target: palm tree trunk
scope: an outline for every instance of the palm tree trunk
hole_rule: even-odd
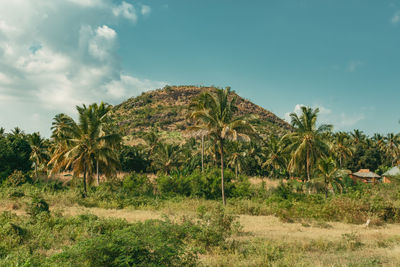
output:
[[[235,168],[235,176],[237,182],[238,179],[238,166],[236,163]]]
[[[310,162],[309,155],[309,151],[307,148],[307,153],[306,158],[307,156],[306,161],[306,167],[307,177],[307,181],[310,182]]]
[[[201,170],[203,173],[204,169],[204,135],[202,135],[201,142],[202,149],[201,156]]]
[[[36,161],[35,163],[35,172],[36,180],[38,180],[38,173],[37,169],[38,169],[37,165],[38,165]]]
[[[325,199],[329,198],[328,197],[328,185],[326,177],[325,179]]]
[[[86,178],[86,168],[85,166],[84,171],[83,183],[84,191],[84,197],[88,196],[87,195],[87,191]]]
[[[224,189],[224,158],[223,143],[223,139],[220,139],[220,150],[221,156],[221,185],[222,197],[224,207],[226,205],[226,201]]]
[[[97,159],[96,163],[96,167],[97,177],[97,185],[99,186],[100,185],[99,172],[99,163]]]

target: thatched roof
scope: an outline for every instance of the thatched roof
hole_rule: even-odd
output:
[[[392,168],[385,172],[382,176],[390,177],[399,176],[400,176],[400,170],[399,166],[396,166]]]
[[[382,177],[377,174],[372,172],[368,169],[363,169],[359,170],[359,171],[352,174],[354,176],[362,178],[378,178]]]

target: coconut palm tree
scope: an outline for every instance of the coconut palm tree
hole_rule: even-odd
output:
[[[94,165],[98,162],[105,167],[105,174],[108,175],[114,172],[119,163],[117,154],[115,153],[115,149],[121,141],[120,135],[116,133],[110,133],[105,130],[105,126],[101,119],[95,105],[87,107],[84,105],[81,107],[77,106],[77,110],[79,114],[78,124],[72,119],[65,115],[57,115],[54,120],[52,129],[56,144],[56,149],[48,165],[53,165],[52,173],[56,172],[62,169],[72,169],[74,176],[78,176],[83,173],[83,179],[84,195],[87,196],[87,178],[92,176],[95,169]]]
[[[361,131],[357,129],[355,129],[351,134],[352,141],[353,145],[356,145],[364,143],[366,139],[366,135]]]
[[[324,124],[317,127],[317,120],[319,109],[312,109],[312,108],[304,106],[300,108],[302,112],[300,116],[295,113],[290,113],[291,123],[294,128],[294,132],[286,134],[284,137],[289,143],[287,149],[292,152],[291,158],[289,164],[289,168],[291,171],[304,169],[307,177],[307,181],[311,181],[311,173],[312,169],[319,159],[324,156],[327,155],[329,148],[325,139],[325,133],[332,130],[332,126]]]
[[[228,86],[225,90],[217,88],[215,93],[207,92],[202,96],[205,100],[203,109],[193,111],[190,115],[190,118],[194,119],[198,124],[192,127],[193,130],[204,130],[211,139],[218,145],[221,163],[221,189],[223,204],[226,205],[226,201],[224,189],[224,145],[227,139],[235,141],[240,140],[250,141],[250,135],[254,133],[253,127],[243,118],[236,117],[235,113],[237,109],[236,105],[237,97],[231,94],[230,88]]]
[[[155,151],[156,153],[153,154],[153,163],[156,168],[161,170],[169,174],[172,169],[178,166],[179,163],[181,159],[180,158],[180,148],[178,145],[167,143],[159,143]]]
[[[48,158],[48,147],[45,139],[41,137],[39,133],[34,133],[28,136],[28,141],[31,147],[30,161],[34,162],[36,180],[38,177],[38,167],[45,162]]]
[[[353,155],[353,151],[352,149],[350,137],[344,132],[338,132],[333,135],[333,139],[331,145],[331,153],[338,159],[339,163],[339,168],[342,168],[343,161],[347,159]]]
[[[329,157],[330,158],[323,158],[319,160],[318,165],[318,170],[322,176],[324,180],[325,188],[325,198],[329,197],[328,196],[328,187],[330,184],[333,188],[334,185],[339,188],[343,188],[342,187],[341,183],[338,177],[338,170],[336,166],[336,163],[333,159]]]
[[[245,163],[245,159],[247,155],[246,151],[244,151],[243,146],[238,142],[232,142],[230,145],[230,155],[228,159],[228,166],[229,166],[235,170],[235,177],[237,181],[238,177],[239,172],[241,172],[243,167]]]
[[[381,150],[391,159],[391,163],[393,167],[394,166],[399,157],[400,151],[399,147],[400,143],[400,136],[392,133],[390,133],[383,137],[383,142],[379,143]]]
[[[287,159],[284,147],[285,148],[278,138],[275,136],[271,136],[269,140],[270,141],[266,143],[266,160],[262,165],[262,167],[267,169],[271,174],[282,169],[286,167]]]
[[[207,104],[207,100],[208,98],[206,94],[201,94],[197,97],[190,103],[189,108],[189,120],[190,118],[190,114],[191,114],[195,111],[199,111],[205,108]],[[205,149],[204,144],[205,146],[205,141],[204,139],[207,134],[207,132],[203,129],[199,129],[201,130],[197,130],[194,134],[196,136],[200,136],[201,138],[201,170],[203,173],[204,169],[204,159]]]

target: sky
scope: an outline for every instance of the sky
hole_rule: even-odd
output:
[[[75,117],[75,106],[101,101],[117,104],[144,91],[171,85],[229,86],[240,95],[286,119],[291,112],[298,112],[302,105],[320,108],[319,123],[331,123],[337,131],[363,130],[366,134],[400,132],[400,0],[174,0],[55,0],[0,0],[0,126],[9,130],[17,126],[29,133],[38,131],[49,137],[52,118],[61,111]]]

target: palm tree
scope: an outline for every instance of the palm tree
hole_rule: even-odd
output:
[[[236,104],[237,98],[236,96],[231,96],[230,88],[228,87],[224,90],[220,89],[216,89],[216,93],[206,92],[202,96],[205,100],[203,108],[192,112],[190,117],[196,120],[199,123],[191,128],[194,130],[204,130],[207,134],[219,147],[219,151],[221,163],[221,189],[223,204],[226,205],[226,201],[224,189],[224,144],[226,140],[244,140],[249,141],[250,139],[249,135],[254,133],[253,127],[243,118],[234,117],[237,110]]]
[[[320,173],[323,177],[325,186],[325,198],[329,197],[328,196],[328,186],[331,185],[331,186],[336,185],[336,186],[341,188],[341,183],[337,176],[338,170],[336,166],[336,162],[331,158],[330,157],[328,158],[323,158],[319,160],[318,165],[318,169]]]
[[[238,179],[238,173],[242,171],[243,166],[245,163],[245,158],[247,154],[244,150],[242,145],[238,142],[232,142],[230,148],[231,148],[229,152],[231,152],[230,155],[228,162],[228,166],[229,166],[235,170],[235,177],[237,181]]]
[[[160,169],[166,173],[169,174],[171,170],[175,167],[177,167],[179,162],[180,162],[180,148],[178,145],[167,143],[159,143],[156,149],[156,153],[154,154],[153,155],[153,163],[157,169]]]
[[[111,112],[112,106],[107,104],[101,101],[100,105],[97,105],[97,103],[92,104],[89,108],[93,109],[94,117],[97,119],[93,120],[97,125],[92,126],[95,127],[99,127],[100,131],[99,132],[100,135],[104,135],[104,134],[106,130],[110,131],[109,130],[102,127],[106,126],[108,122],[110,122],[109,118],[107,115],[110,110]],[[96,167],[97,185],[101,184],[100,183],[99,170],[99,158],[101,155],[101,146],[97,146],[100,150],[96,154]],[[119,140],[117,140],[118,142],[111,144],[114,145],[119,144]]]
[[[399,135],[396,135],[392,133],[388,133],[383,139],[383,142],[379,143],[382,150],[391,160],[391,164],[393,167],[398,159],[400,153],[399,148],[400,143],[399,140],[400,139]]]
[[[47,160],[48,156],[48,147],[45,139],[41,137],[39,133],[34,133],[30,135],[29,134],[28,139],[29,143],[31,147],[31,151],[30,158],[34,163],[35,167],[35,174],[37,180],[38,178],[38,167]]]
[[[77,106],[79,117],[79,122],[77,123],[69,117],[61,114],[56,116],[53,123],[53,136],[56,142],[56,149],[49,163],[53,165],[52,173],[59,171],[61,169],[72,169],[74,176],[78,176],[79,174],[83,174],[83,179],[84,195],[87,196],[87,177],[92,177],[95,168],[94,165],[98,162],[104,166],[106,175],[108,175],[115,171],[115,169],[119,162],[115,149],[122,139],[119,134],[106,132],[104,123],[98,115],[100,114],[97,110],[96,105],[92,105],[88,107],[84,105],[81,107]]]
[[[339,133],[334,134],[332,143],[331,144],[331,151],[339,161],[339,168],[342,168],[343,161],[347,159],[352,156],[353,153],[351,145],[351,141],[347,133],[341,132],[337,132]]]
[[[303,113],[299,116],[295,113],[290,113],[291,123],[294,128],[294,132],[287,134],[284,138],[288,140],[290,144],[288,146],[289,151],[292,151],[292,155],[289,164],[289,169],[294,170],[301,170],[303,166],[307,177],[307,181],[311,181],[311,171],[317,160],[328,153],[328,146],[324,138],[324,134],[332,129],[332,126],[324,124],[317,127],[316,123],[319,110],[318,108],[314,109],[303,106],[301,109]]]
[[[207,100],[208,98],[206,94],[201,94],[197,97],[190,103],[189,108],[190,112],[189,113],[189,119],[191,114],[195,111],[199,111],[205,108],[207,104]],[[201,129],[201,130],[195,132],[195,136],[200,136],[201,138],[201,172],[205,171],[204,170],[204,155],[205,151],[204,143],[204,139],[207,134],[206,130]]]
[[[285,152],[283,144],[280,141],[276,136],[271,136],[271,137],[268,143],[267,141],[266,148],[266,160],[262,165],[262,167],[267,169],[270,173],[276,173],[277,170],[279,170],[283,169],[286,165],[287,159],[285,156]]]
[[[365,142],[366,138],[365,134],[361,131],[357,129],[356,129],[351,133],[352,141],[353,145],[356,145],[361,144]]]

